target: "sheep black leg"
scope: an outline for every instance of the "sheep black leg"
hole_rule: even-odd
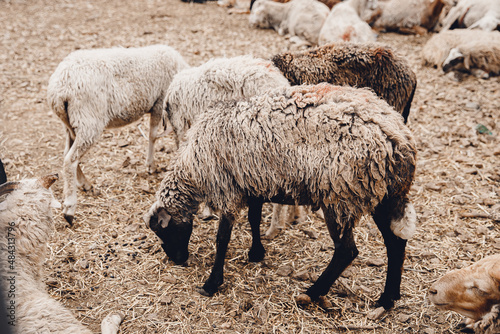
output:
[[[250,250],[248,256],[250,262],[259,262],[263,259],[265,254],[265,250],[263,246],[261,241],[260,228],[261,218],[262,212],[263,200],[259,198],[249,198],[248,203],[248,219],[251,227],[252,235],[252,245]]]
[[[384,199],[384,201],[378,205],[373,215],[374,220],[383,237],[387,252],[388,261],[387,276],[384,291],[377,302],[377,306],[382,306],[386,309],[391,309],[394,305],[394,301],[400,299],[400,288],[404,259],[405,261],[405,254],[406,240],[400,238],[394,234],[390,228],[391,222],[391,217],[394,217],[395,210],[399,210],[402,206],[388,199]]]
[[[222,214],[219,224],[216,242],[216,254],[214,263],[211,274],[205,283],[203,289],[200,293],[208,296],[212,296],[217,291],[219,287],[223,282],[223,273],[225,257],[230,239],[233,225],[234,221],[234,216],[230,215]]]
[[[336,222],[335,217],[331,210],[323,209],[325,214],[325,218],[330,234],[335,245],[335,249],[333,257],[328,266],[315,283],[308,289],[306,293],[313,301],[327,294],[331,286],[340,275],[351,263],[358,256],[358,251],[354,240],[352,227],[354,226],[354,221],[346,221],[346,225],[341,226]]]

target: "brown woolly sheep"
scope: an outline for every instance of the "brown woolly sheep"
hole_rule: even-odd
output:
[[[337,85],[346,85],[356,87],[367,87],[373,89],[375,93],[384,99],[399,112],[403,115],[406,124],[417,83],[416,76],[405,59],[396,55],[388,48],[375,44],[335,43],[299,52],[287,52],[276,55],[272,58],[272,62],[280,69],[292,85],[309,84],[317,84],[321,82],[327,82]],[[273,213],[270,228],[266,231],[265,238],[272,238],[278,234],[280,229],[284,228],[285,224],[294,220],[293,213],[298,212],[297,221],[305,221],[305,212],[298,209],[285,211],[280,205],[273,205]]]
[[[416,152],[414,139],[398,113],[370,90],[336,86],[323,83],[318,85],[282,87],[245,100],[220,103],[198,117],[169,167],[156,196],[156,201],[145,216],[149,226],[163,242],[162,246],[168,257],[177,264],[183,264],[189,257],[188,247],[193,225],[193,217],[202,201],[221,213],[216,243],[217,249],[212,273],[200,291],[204,295],[213,295],[223,282],[223,266],[233,224],[241,209],[247,205],[253,240],[248,259],[253,262],[263,260],[265,252],[261,242],[259,229],[263,202],[286,204],[311,205],[322,208],[328,230],[335,245],[335,252],[329,265],[318,279],[296,302],[306,303],[323,298],[333,283],[358,254],[352,231],[362,215],[371,214],[382,234],[387,249],[388,267],[385,289],[377,303],[387,309],[400,297],[400,286],[406,242],[414,234],[416,219],[415,211],[407,196],[415,173]]]
[[[485,258],[468,267],[457,270],[453,270],[442,277],[429,288],[429,298],[438,308],[455,311],[468,318],[467,321],[469,327],[473,327],[476,333],[486,333],[491,334],[500,332],[500,319],[499,315],[500,301],[500,290],[499,286],[500,276],[500,254],[496,254]]]
[[[286,52],[275,55],[272,59],[275,66],[280,69],[292,85],[315,84],[326,82],[336,85],[358,87],[369,87],[379,96],[401,113],[406,124],[417,83],[416,76],[405,59],[393,53],[392,49],[376,44],[334,43],[303,51],[293,52]]]

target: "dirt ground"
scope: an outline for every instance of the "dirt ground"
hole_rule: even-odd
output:
[[[68,227],[59,211],[55,213],[57,230],[50,244],[50,253],[46,265],[47,283],[50,294],[71,309],[80,320],[97,333],[103,317],[114,309],[126,314],[119,333],[402,333],[455,333],[462,316],[437,310],[425,299],[428,286],[448,270],[465,266],[500,249],[498,218],[500,210],[500,79],[483,80],[467,76],[460,83],[436,69],[421,66],[420,50],[430,36],[408,36],[382,33],[378,40],[407,58],[418,78],[418,87],[408,122],[418,142],[418,170],[411,194],[418,216],[418,232],[408,244],[402,287],[402,299],[378,320],[370,320],[368,314],[382,291],[385,278],[385,250],[381,236],[371,219],[363,219],[355,232],[360,255],[333,286],[327,296],[334,306],[326,311],[315,304],[301,309],[293,298],[310,286],[326,266],[333,252],[333,244],[320,218],[312,214],[306,222],[290,226],[273,240],[265,241],[266,257],[262,263],[248,263],[247,254],[250,244],[250,229],[243,214],[234,230],[226,262],[225,281],[220,292],[210,299],[195,292],[208,276],[213,262],[217,221],[196,221],[190,245],[190,266],[183,267],[167,262],[154,234],[145,227],[142,216],[151,204],[171,155],[173,138],[161,138],[157,144],[155,156],[160,169],[150,176],[144,166],[149,118],[118,130],[106,131],[102,139],[83,159],[83,169],[95,187],[88,193],[79,192],[79,202],[74,227]],[[231,15],[213,2],[206,4],[190,4],[175,0],[65,0],[0,1],[0,155],[12,180],[61,171],[64,134],[62,123],[50,110],[46,101],[46,87],[50,75],[65,56],[76,49],[121,46],[128,47],[164,43],[176,48],[191,65],[199,65],[211,58],[247,54],[267,58],[288,48],[288,41],[274,31],[250,29],[247,15]],[[55,196],[62,201],[62,180],[53,185]],[[493,134],[481,134],[475,128],[481,123]],[[265,220],[270,221],[270,209],[265,209]]]

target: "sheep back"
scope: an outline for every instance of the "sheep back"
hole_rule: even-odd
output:
[[[179,53],[174,49],[165,45],[154,45],[140,48],[119,48],[80,50],[75,51],[68,55],[58,66],[50,78],[47,90],[47,95],[49,104],[60,119],[70,128],[86,127],[94,125],[100,127],[119,127],[130,123],[142,117],[144,113],[149,112],[157,100],[162,101],[167,88],[175,74],[188,66]],[[86,115],[92,115],[91,120]],[[91,121],[96,124],[87,124]]]
[[[417,83],[416,75],[411,69],[405,59],[394,54],[391,49],[377,44],[335,43],[304,51],[296,52],[285,52],[274,56],[271,61],[280,69],[292,85],[311,84],[317,84],[321,82],[326,82],[336,85],[346,85],[354,87],[369,87],[399,112],[407,119]]]
[[[186,69],[175,76],[167,92],[165,100],[165,109],[169,120],[177,137],[181,139],[194,122],[197,115],[207,110],[210,105],[216,102],[253,96],[280,86],[289,86],[288,82],[278,69],[269,61],[249,56],[238,56],[240,57],[211,59],[206,63],[198,67]]]
[[[415,164],[415,144],[410,132],[394,109],[369,90],[334,86],[324,83],[316,86],[283,87],[263,95],[239,102],[235,101],[217,104],[214,109],[200,115],[196,123],[188,132],[189,140],[180,147],[176,161],[172,166],[172,174],[167,174],[157,195],[158,202],[167,207],[181,180],[197,191],[199,196],[214,209],[235,213],[244,205],[247,196],[262,197],[270,201],[277,198],[289,199],[289,204],[334,206],[340,225],[347,214],[357,217],[372,210],[386,196],[406,196],[413,179]]]

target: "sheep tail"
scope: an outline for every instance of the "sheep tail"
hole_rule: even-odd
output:
[[[417,221],[415,208],[412,203],[406,202],[404,209],[403,216],[399,218],[392,220],[390,227],[392,232],[397,236],[403,239],[407,240],[412,238],[416,230],[416,221]]]
[[[54,112],[61,120],[66,126],[69,131],[71,132],[72,138],[75,138],[75,134],[73,129],[70,123],[68,115],[69,102],[68,99],[58,98],[54,98],[56,99],[49,99],[49,102]]]
[[[414,96],[416,89],[416,83],[413,87],[412,91],[406,104],[403,111],[402,115],[404,119],[404,120],[405,125],[407,122],[411,107],[411,106]]]

